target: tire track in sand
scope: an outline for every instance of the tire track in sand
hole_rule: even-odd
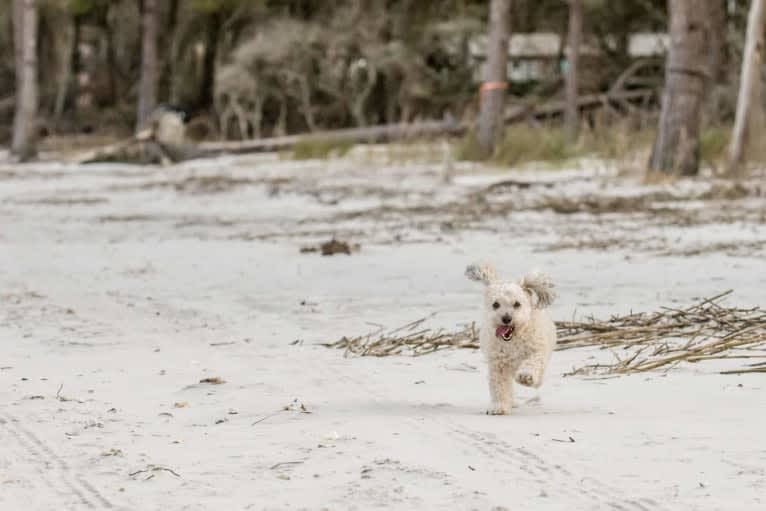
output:
[[[34,472],[37,478],[45,484],[44,491],[54,491],[59,497],[63,495],[73,497],[75,502],[89,509],[115,509],[114,505],[94,486],[80,474],[74,474],[69,464],[61,457],[55,451],[50,445],[42,440],[30,429],[24,426],[18,418],[6,411],[0,411],[0,424],[16,441],[17,446],[21,448],[27,456],[37,461]],[[69,509],[74,509],[73,504],[69,504]]]
[[[9,466],[8,475],[13,474],[23,486],[20,490],[27,506],[30,506],[33,501],[55,502],[58,506],[67,511],[75,511],[71,497],[76,497],[62,481],[50,478],[49,463],[41,460],[37,452],[20,433],[11,427],[7,419],[0,415],[0,440],[5,449],[9,449],[8,456]],[[25,466],[35,467],[30,470],[23,470]]]
[[[589,476],[580,476],[566,468],[563,463],[553,463],[525,447],[512,445],[496,436],[479,431],[445,418],[423,416],[422,420],[406,419],[407,425],[421,433],[427,431],[430,436],[434,430],[423,421],[441,425],[444,429],[447,435],[457,443],[471,446],[490,460],[498,460],[505,466],[511,476],[536,485],[543,491],[550,482],[561,494],[578,500],[589,509],[606,509],[612,511],[667,511],[665,506],[651,498],[631,498],[624,495],[628,493]],[[391,398],[380,387],[371,385],[369,375],[364,378],[350,374],[346,371],[334,371],[333,375],[352,384],[358,388],[364,389],[367,397],[382,403]]]
[[[624,492],[592,477],[579,477],[561,464],[549,462],[539,455],[524,447],[514,446],[494,435],[485,433],[448,421],[440,421],[447,429],[450,435],[459,442],[466,442],[490,459],[498,460],[522,478],[531,478],[538,484],[550,483],[552,487],[569,496],[590,498],[595,503],[599,503],[614,511],[662,511],[666,509],[658,502],[649,498],[630,498],[625,496]]]

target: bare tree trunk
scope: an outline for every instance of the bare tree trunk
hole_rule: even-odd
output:
[[[715,84],[722,75],[725,68],[725,53],[727,41],[727,21],[725,0],[710,0],[710,12],[709,14],[711,22],[710,43],[710,50],[708,58],[711,79]]]
[[[167,17],[163,25],[163,36],[161,40],[162,55],[161,60],[161,68],[159,82],[160,97],[169,98],[169,103],[175,103],[176,99],[173,96],[173,81],[174,73],[176,68],[175,63],[176,32],[178,24],[179,12],[179,0],[170,0],[168,7]]]
[[[38,12],[35,0],[13,0],[13,11],[16,73],[16,111],[15,111],[11,152],[23,161],[35,157],[37,137],[36,119],[38,110],[37,44]]]
[[[511,0],[491,0],[487,55],[488,55],[483,85],[481,90],[479,123],[478,130],[478,141],[480,148],[485,155],[491,155],[494,150],[495,144],[502,130],[507,82],[507,70],[508,48],[510,29],[510,8]]]
[[[103,13],[103,17],[100,24],[104,33],[107,73],[107,83],[109,98],[109,104],[116,106],[122,102],[122,97],[118,70],[118,66],[114,31],[115,21],[112,17],[111,6],[105,6]]]
[[[760,77],[764,39],[764,26],[766,11],[763,0],[752,0],[748,20],[745,49],[743,59],[736,114],[729,150],[727,166],[727,172],[731,175],[737,174],[743,162],[754,111],[761,109],[760,94],[761,90]]]
[[[665,71],[665,88],[657,136],[649,163],[649,171],[680,175],[696,175],[699,170],[699,139],[701,110],[708,74],[708,54],[710,39],[710,20],[708,16],[709,0],[669,0],[670,20],[670,48]]]
[[[67,101],[70,95],[74,72],[75,55],[78,50],[79,34],[79,16],[75,15],[72,19],[71,26],[66,30],[67,34],[67,46],[64,56],[62,60],[53,112],[53,120],[54,126],[58,129],[64,112]]]
[[[197,110],[202,110],[210,108],[213,102],[215,80],[216,60],[218,56],[219,44],[222,29],[224,25],[224,15],[220,12],[213,12],[208,15],[206,30],[205,51],[203,60],[202,81],[194,108]],[[243,138],[247,138],[247,134],[242,134]]]
[[[728,27],[727,4],[729,0],[711,0],[709,6],[709,16],[711,29],[710,34],[710,49],[708,60],[710,79],[704,106],[704,116],[708,123],[717,124],[724,119],[730,105],[730,93],[731,87],[729,68],[725,60],[728,43]]]
[[[141,21],[142,50],[141,69],[137,115],[137,132],[144,128],[152,112],[156,108],[159,80],[158,37],[158,17],[159,13],[157,0],[142,0]]]
[[[568,41],[569,52],[567,58],[566,89],[565,132],[569,142],[576,142],[579,125],[579,110],[577,105],[578,91],[578,83],[579,51],[581,43],[582,33],[582,4],[581,0],[569,0],[569,18]]]

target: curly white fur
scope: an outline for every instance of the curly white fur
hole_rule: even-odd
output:
[[[513,381],[527,386],[538,387],[542,384],[546,367],[557,340],[555,325],[543,309],[552,303],[556,296],[551,279],[539,272],[531,272],[523,277],[518,282],[497,280],[495,268],[487,264],[469,266],[466,270],[467,278],[485,283],[480,332],[480,345],[488,360],[491,404],[488,414],[508,414],[512,406]],[[506,334],[507,341],[500,333]]]

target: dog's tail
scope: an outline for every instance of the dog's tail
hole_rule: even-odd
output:
[[[472,264],[467,267],[465,271],[466,278],[483,283],[488,286],[491,282],[495,281],[497,277],[495,268],[492,264],[485,263],[479,264]]]

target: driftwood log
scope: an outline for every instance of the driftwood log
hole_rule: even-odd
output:
[[[236,153],[267,152],[288,149],[296,144],[327,141],[366,143],[387,142],[395,140],[442,135],[460,135],[466,131],[466,126],[453,119],[443,121],[432,121],[413,123],[405,123],[337,130],[299,135],[292,135],[241,141],[227,141],[202,143],[198,146],[202,154],[209,155],[225,153]]]
[[[616,93],[582,95],[577,100],[579,110],[586,110],[615,105],[622,105],[626,103],[636,102],[640,103],[655,96],[654,90],[635,90]],[[506,124],[522,122],[528,119],[544,119],[563,115],[566,105],[565,100],[557,100],[538,105],[524,105],[515,107],[506,113],[505,120]]]
[[[433,136],[459,136],[469,131],[471,126],[454,120],[421,122],[409,124],[405,123],[358,128],[353,128],[300,135],[293,135],[241,141],[208,142],[197,145],[201,157],[223,154],[263,152],[286,150],[300,143],[335,141],[342,143],[365,143],[386,142]],[[578,100],[578,109],[587,110],[615,104],[621,105],[627,102],[642,102],[654,96],[654,90],[637,90],[614,93],[583,95]],[[511,108],[506,114],[504,119],[506,124],[520,123],[530,119],[544,119],[563,115],[566,104],[564,100],[555,100],[539,105],[522,105]]]
[[[119,160],[131,150],[135,153],[135,148],[148,146],[161,162],[167,164],[202,157],[208,157],[224,154],[234,154],[268,152],[287,150],[298,144],[315,142],[360,143],[377,143],[440,136],[459,136],[469,131],[471,126],[453,119],[431,121],[373,126],[240,141],[203,142],[197,145],[188,144],[174,136],[166,136],[165,122],[156,122],[131,138],[78,156],[75,160],[81,164],[107,160]],[[635,102],[642,103],[656,94],[652,89],[585,95],[578,98],[578,109],[586,110]],[[507,125],[537,119],[546,119],[563,115],[566,105],[564,100],[554,100],[539,105],[527,104],[514,107],[507,111],[504,120]]]
[[[125,140],[75,156],[75,161],[79,163],[92,163],[106,161],[134,161],[142,163],[158,163],[165,165],[199,157],[200,153],[196,146],[185,142],[185,127],[183,117],[178,113],[171,110],[159,108],[147,124],[146,128],[139,131],[133,136]]]

